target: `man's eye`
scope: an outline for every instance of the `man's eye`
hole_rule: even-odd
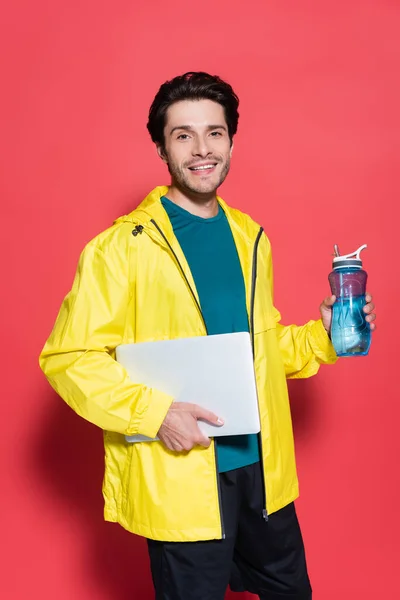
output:
[[[211,136],[215,137],[219,137],[223,134],[219,131],[213,131],[215,132],[211,132]]]
[[[177,136],[177,139],[183,139],[181,140],[187,139],[190,137],[186,134],[181,134]]]

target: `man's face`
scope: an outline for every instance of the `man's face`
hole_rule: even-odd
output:
[[[228,174],[232,149],[223,107],[219,104],[210,100],[186,100],[177,102],[170,106],[167,111],[164,132],[165,146],[163,150],[159,145],[158,150],[160,155],[167,164],[172,177],[172,183],[185,192],[197,195],[212,195]]]

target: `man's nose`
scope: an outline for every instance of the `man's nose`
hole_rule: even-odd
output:
[[[197,156],[206,157],[211,151],[206,137],[198,136],[195,140],[194,147],[193,145],[192,151],[195,156]]]

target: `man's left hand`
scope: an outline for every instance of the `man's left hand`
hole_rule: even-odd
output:
[[[333,295],[326,298],[324,300],[320,306],[320,311],[321,317],[324,327],[329,335],[331,330],[332,314],[332,307],[337,297]],[[375,320],[376,316],[374,312],[375,306],[372,301],[372,297],[368,292],[366,295],[366,303],[363,309],[366,314],[366,320],[370,325],[371,332],[376,329],[376,325],[373,321]]]

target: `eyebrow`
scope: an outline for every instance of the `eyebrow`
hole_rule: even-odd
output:
[[[188,125],[179,125],[181,126],[176,126],[171,129],[170,135],[172,135],[174,131],[179,130],[189,131],[193,131],[192,127]],[[207,128],[208,131],[219,129],[221,129],[225,131],[227,131],[227,127],[223,125],[219,124],[215,124],[217,125],[209,125]]]

